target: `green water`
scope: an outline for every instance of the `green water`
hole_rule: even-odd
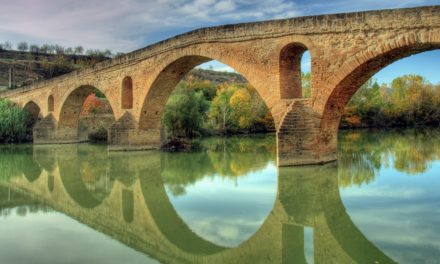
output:
[[[242,137],[202,140],[198,151],[191,153],[162,153],[157,151],[122,153],[108,153],[106,146],[92,145],[0,146],[0,263],[246,263],[440,263],[440,130],[403,130],[390,132],[372,131],[340,132],[338,162],[321,166],[276,168],[276,145],[274,136]]]

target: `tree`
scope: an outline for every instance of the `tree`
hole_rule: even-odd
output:
[[[28,49],[28,43],[26,42],[21,42],[17,44],[17,49],[20,51],[27,51]]]
[[[190,138],[203,133],[203,125],[206,118],[206,113],[209,108],[209,104],[205,99],[202,92],[198,92],[190,88],[184,82],[179,84],[175,91],[168,101],[166,105],[162,120],[168,131],[172,137],[179,137],[181,136]]]
[[[65,48],[59,45],[54,45],[54,49],[55,53],[59,55],[63,55],[65,52]]]
[[[12,43],[10,41],[6,41],[2,44],[1,45],[1,49],[6,50],[12,50]]]
[[[343,119],[343,125],[349,124],[360,126],[412,126],[420,124],[427,125],[438,125],[440,112],[436,99],[436,93],[439,89],[428,82],[422,76],[414,75],[406,75],[395,78],[390,85],[384,84],[380,86],[374,81],[370,80],[363,85],[353,97],[347,106]]]
[[[114,58],[118,58],[123,56],[124,55],[126,54],[122,52],[116,52],[118,53],[114,54]]]
[[[68,47],[65,51],[66,54],[70,54],[68,55],[74,54],[72,47]]]
[[[40,47],[40,52],[45,54],[49,53],[50,48],[48,44],[45,44]]]
[[[77,55],[82,55],[84,51],[83,47],[81,46],[76,46],[74,49],[74,54]]]
[[[32,44],[31,46],[30,44],[29,50],[30,52],[35,53],[39,53],[40,51],[40,49],[38,45],[36,44]]]
[[[230,103],[230,99],[232,95],[235,91],[237,87],[229,86],[224,84],[217,89],[217,93],[214,99],[213,99],[209,113],[209,117],[214,123],[216,127],[221,129],[225,134],[229,128],[231,128],[230,116],[231,110]]]
[[[247,129],[251,127],[253,123],[254,119],[254,115],[252,111],[252,107],[251,96],[248,90],[244,88],[235,91],[230,99],[230,104],[232,116],[232,120],[235,126],[240,129]]]
[[[25,139],[27,130],[27,124],[29,113],[25,110],[21,108],[17,105],[6,99],[0,99],[0,142],[4,143],[13,142],[19,142]]]

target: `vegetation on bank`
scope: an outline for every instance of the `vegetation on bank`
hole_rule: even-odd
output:
[[[246,83],[225,82],[218,84],[189,75],[189,77],[182,81],[170,98],[166,106],[163,121],[170,138],[181,137],[191,138],[196,136],[218,134],[232,134],[274,131],[273,120],[267,107],[254,88]],[[391,84],[384,84],[380,85],[372,79],[363,85],[348,103],[341,122],[341,128],[390,127],[440,126],[440,85],[433,85],[420,75],[404,75],[393,80]],[[303,97],[309,98],[311,94],[310,77],[309,73],[302,74]]]
[[[417,75],[405,75],[394,79],[390,84],[384,84],[380,85],[372,79],[363,85],[351,99],[347,106],[341,123],[341,127],[349,128],[370,127],[389,127],[440,126],[440,85],[434,85],[428,82],[424,77]]]
[[[0,99],[0,143],[11,143],[22,142],[26,140],[27,134],[27,126],[29,115],[28,111],[6,99]]]
[[[231,83],[227,82],[223,83],[215,84],[207,80],[202,80],[197,78],[190,74],[185,80],[181,81],[167,102],[162,119],[164,125],[170,138],[182,137],[191,138],[204,135],[266,132],[274,130],[273,120],[267,107],[253,87],[246,83]]]

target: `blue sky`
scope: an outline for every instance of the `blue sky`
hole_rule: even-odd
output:
[[[0,0],[1,11],[0,22],[0,42],[8,40],[14,43],[22,41],[39,44],[49,43],[67,46],[81,45],[88,49],[109,49],[115,52],[128,52],[187,31],[202,27],[233,23],[331,13],[358,11],[377,9],[398,8],[440,4],[440,0],[326,0],[296,0],[292,1],[282,0],[261,1],[255,0],[110,0],[104,1],[100,0]],[[423,75],[427,76],[430,81],[437,83],[440,79],[436,73],[434,63],[440,60],[440,52],[431,52],[429,54],[403,61],[392,68],[378,75],[378,79],[386,81],[396,72],[409,70],[413,71],[423,69]],[[214,62],[215,69],[221,69],[225,66]]]

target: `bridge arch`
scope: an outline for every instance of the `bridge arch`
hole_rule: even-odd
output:
[[[361,86],[376,73],[387,66],[399,60],[422,52],[440,49],[440,30],[435,30],[437,31],[406,34],[398,37],[381,42],[375,47],[359,52],[345,63],[331,81],[334,87],[328,95],[322,94],[317,96],[316,102],[322,100],[325,102],[321,110],[317,104],[313,108],[318,112],[322,112],[321,131],[321,135],[325,134],[328,136],[330,144],[336,152],[337,133],[342,115],[345,107],[351,98]]]
[[[26,103],[23,108],[29,113],[29,122],[30,122],[34,125],[38,120],[41,116],[41,109],[34,101],[30,101]]]
[[[26,123],[26,134],[27,140],[32,141],[33,139],[33,129],[34,127],[37,123],[42,118],[41,109],[34,101],[30,101],[25,104],[23,108],[28,112],[28,115]]]
[[[157,73],[150,87],[143,100],[141,110],[139,117],[139,128],[143,130],[154,129],[159,129],[161,117],[166,104],[169,97],[183,77],[194,68],[201,64],[214,60],[218,61],[231,67],[244,77],[255,89],[268,108],[271,112],[273,104],[269,95],[267,87],[260,85],[263,83],[260,77],[250,72],[251,69],[247,69],[245,64],[236,61],[228,55],[222,56],[221,52],[211,52],[215,54],[206,54],[203,52],[197,52],[192,55],[185,55],[177,56],[177,58],[166,64]]]
[[[57,139],[59,142],[63,142],[68,143],[81,141],[80,136],[80,115],[86,100],[90,95],[96,92],[99,92],[106,96],[104,92],[94,86],[90,85],[83,85],[76,88],[67,95],[62,102],[58,120]],[[107,100],[114,120],[114,109],[116,109],[112,106],[116,103],[111,100]]]

